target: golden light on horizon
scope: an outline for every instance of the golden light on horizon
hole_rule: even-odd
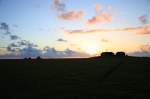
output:
[[[99,53],[100,47],[98,43],[94,42],[89,42],[91,43],[87,43],[83,45],[82,46],[82,50],[87,53],[91,55],[95,55]]]

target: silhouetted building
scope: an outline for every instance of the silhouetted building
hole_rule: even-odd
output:
[[[112,52],[102,52],[101,55],[103,57],[110,57],[114,56],[114,53]]]
[[[116,55],[117,56],[121,57],[126,56],[125,52],[117,52]]]

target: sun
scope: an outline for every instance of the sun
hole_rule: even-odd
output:
[[[83,50],[87,53],[91,55],[99,54],[98,53],[100,49],[100,46],[96,43],[92,43],[82,46]]]

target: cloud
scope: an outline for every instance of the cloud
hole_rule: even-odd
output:
[[[15,40],[20,39],[20,37],[16,35],[13,34],[10,30],[10,28],[8,24],[4,22],[3,21],[0,25],[0,30],[4,31],[3,32],[3,35],[7,36],[11,39],[9,40]]]
[[[96,14],[99,14],[100,13],[102,9],[100,8],[102,8],[100,4],[98,3],[96,3],[95,6],[95,10]]]
[[[59,51],[52,47],[46,47],[41,50],[31,44],[32,45],[28,45],[22,48],[20,47],[19,49],[17,45],[10,45],[12,46],[7,48],[7,50],[11,51],[10,52],[9,54],[1,55],[0,54],[0,59],[17,58],[21,58],[30,57],[35,58],[39,56],[43,58],[78,58],[85,57],[89,57],[91,56],[85,53],[74,51],[68,48],[62,51]]]
[[[84,12],[81,10],[76,10],[68,11],[66,8],[66,3],[65,5],[64,0],[53,0],[52,2],[52,6],[55,10],[57,13],[57,18],[62,19],[60,20],[72,21],[81,19],[84,15]]]
[[[73,58],[78,57],[78,58],[81,57],[89,57],[89,55],[88,54],[75,51],[72,50],[68,48],[62,51],[59,51],[54,48],[47,47],[45,48],[44,49],[43,57],[50,58],[70,58],[75,57]]]
[[[30,42],[25,40],[22,40],[14,43],[10,43],[7,47],[7,51],[12,52],[14,52],[22,49],[23,48],[30,47],[28,46],[33,47],[38,47],[38,46]]]
[[[146,57],[150,57],[150,44],[145,44],[147,45],[142,45],[140,46],[140,50],[138,51],[133,52],[129,53],[129,55],[134,56]]]
[[[140,22],[143,24],[147,24],[148,22],[148,20],[147,15],[143,15],[139,17]]]
[[[17,42],[19,46],[25,46],[32,43],[29,43],[31,42],[24,40],[19,41]],[[36,44],[36,46],[37,46],[37,45]]]
[[[57,50],[53,47],[47,47],[49,46],[42,48],[44,49],[39,49],[37,45],[25,40],[23,40],[13,43],[9,44],[6,48],[6,49],[8,52],[8,54],[2,55],[0,55],[0,59],[5,58],[19,58],[32,57],[34,58],[40,56],[43,58],[68,58],[75,57],[73,58],[78,57],[89,57],[89,55],[88,54],[75,51],[72,50],[68,48],[62,51]]]
[[[63,12],[59,15],[58,16],[59,19],[71,21],[74,20],[78,20],[82,18],[84,14],[84,12],[80,10],[78,11],[73,11]]]
[[[7,35],[12,34],[10,32],[9,25],[7,23],[3,22],[1,23],[0,24],[0,30],[3,30],[5,35]]]
[[[74,58],[72,57],[77,58],[86,57],[90,57],[90,55],[88,55],[88,54],[75,51],[72,50],[68,48],[62,51],[59,51],[57,50],[53,47],[46,47],[41,50],[36,47],[35,46],[34,44],[30,44],[26,46],[22,48],[21,48],[18,50],[14,49],[10,49],[12,52],[8,54],[2,55],[0,55],[0,59],[21,58],[30,57],[35,58],[39,56],[41,56],[43,58]],[[133,56],[148,57],[150,57],[150,45],[148,44],[140,46],[140,49],[137,51],[132,52],[128,53],[128,55]],[[11,46],[16,47],[18,47],[18,45],[11,44]]]
[[[62,42],[66,42],[68,41],[61,38],[60,38],[56,41]]]
[[[101,23],[107,23],[112,21],[112,16],[109,12],[103,11],[101,6],[98,2],[95,6],[95,16],[94,16],[91,18],[87,20],[87,24],[89,25],[93,25]]]
[[[3,22],[2,21],[0,28],[1,29],[9,31],[9,27],[7,23]]]
[[[14,52],[17,50],[12,48],[14,47],[8,46],[7,49],[7,51]]]
[[[141,45],[141,51],[149,51],[150,53],[150,44],[145,44],[147,45]]]
[[[87,24],[91,25],[101,23],[105,23],[113,21],[112,20],[112,16],[108,13],[104,12],[100,14],[92,17],[92,18],[87,21]]]
[[[21,57],[34,57],[41,56],[42,55],[41,50],[37,49],[34,45],[35,44],[28,44],[27,46],[22,49],[21,48],[19,52]]]
[[[64,12],[65,11],[65,7],[66,7],[65,3],[63,1],[65,0],[53,0],[52,3],[52,7],[58,11],[60,12]]]
[[[25,57],[35,57],[43,55],[42,54],[40,50],[36,48],[38,47],[38,46],[34,44],[29,42],[30,41],[21,40],[23,41],[21,41],[14,43],[9,44],[7,48],[7,51],[10,52],[10,56],[13,55],[15,56],[13,57],[18,57],[16,56],[24,58]]]
[[[123,30],[119,29],[121,30],[119,31],[126,32],[136,33],[140,35],[144,35],[148,34],[146,35],[150,34],[150,26],[142,26],[140,27],[133,27],[122,29]]]
[[[106,39],[101,39],[102,42],[107,43],[110,41]]]
[[[20,38],[16,35],[10,35],[10,39],[12,40],[16,40]]]
[[[139,27],[130,27],[126,28],[112,29],[94,29],[86,30],[82,29],[74,30],[64,30],[65,33],[74,34],[82,34],[93,33],[100,32],[98,33],[107,32],[122,32],[131,33],[135,33],[141,35],[146,35],[150,34],[150,26],[141,26]]]
[[[18,57],[16,56],[20,57],[24,57],[28,56],[29,57],[33,57],[41,55],[41,53],[39,49],[37,49],[38,46],[36,44],[32,43],[31,42],[26,40],[22,40],[19,36],[15,35],[11,32],[10,31],[9,25],[6,23],[4,22],[0,24],[0,30],[4,31],[4,35],[9,37],[11,41],[12,40],[18,40],[19,38],[19,41],[10,43],[6,48],[6,49],[9,53],[10,54],[6,54],[6,56],[8,56],[13,57],[11,56]],[[5,57],[5,54],[4,56],[2,57]]]

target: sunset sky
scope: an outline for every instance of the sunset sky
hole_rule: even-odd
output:
[[[128,55],[141,56],[150,56],[150,0],[0,0],[0,58],[14,58],[35,57],[39,56],[44,57],[56,58],[75,57],[89,57],[98,55],[102,52],[107,51],[117,52],[118,51],[125,51]]]

